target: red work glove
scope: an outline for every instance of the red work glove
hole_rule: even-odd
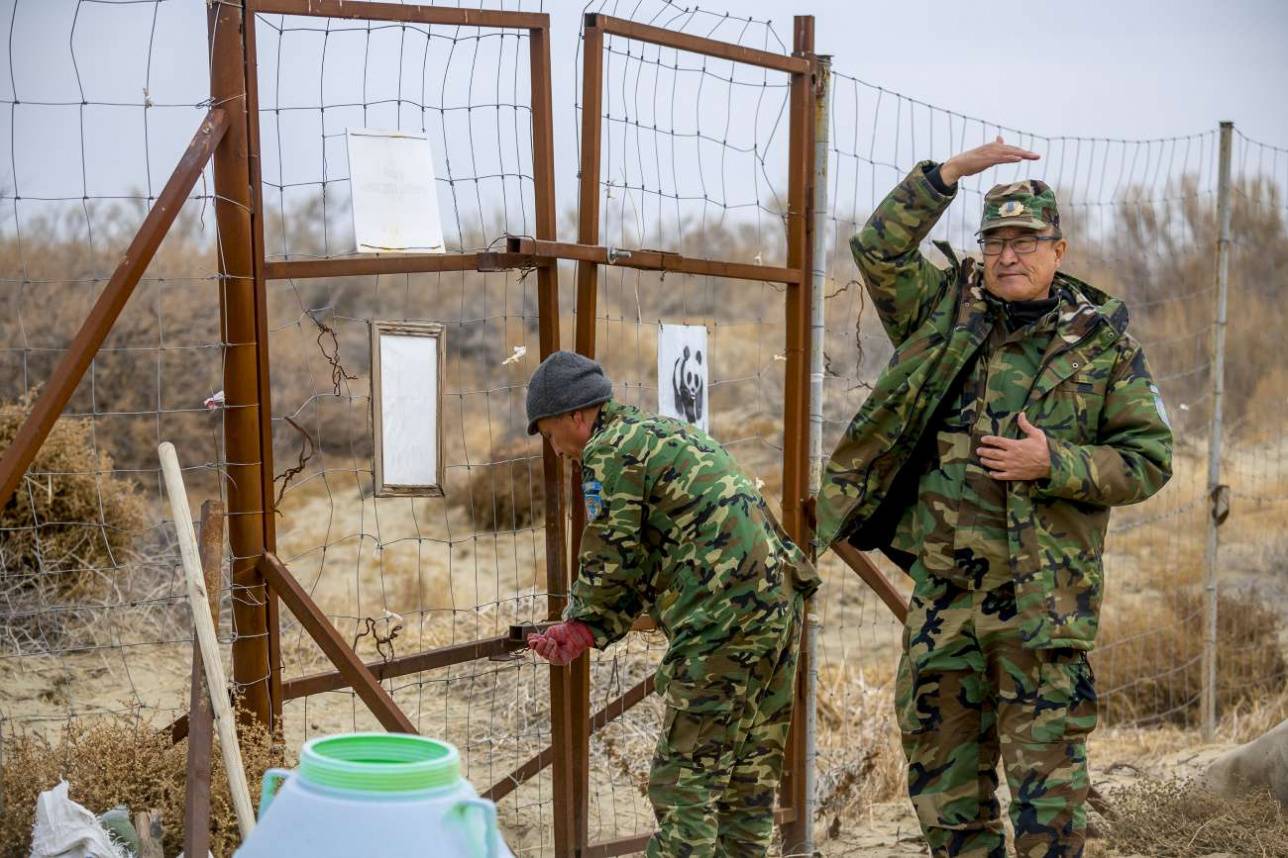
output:
[[[555,665],[567,665],[580,656],[595,643],[593,633],[587,625],[577,620],[569,620],[550,627],[544,634],[530,634],[527,639],[529,648]]]

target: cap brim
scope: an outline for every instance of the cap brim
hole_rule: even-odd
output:
[[[981,225],[977,235],[996,229],[1006,227],[1014,227],[1037,230],[1041,230],[1051,225],[1039,219],[1030,217],[1015,217],[1013,218],[1002,218],[990,221]]]

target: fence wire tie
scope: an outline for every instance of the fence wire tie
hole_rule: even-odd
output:
[[[1219,484],[1210,491],[1209,498],[1211,505],[1210,514],[1216,526],[1222,525],[1229,517],[1231,505],[1231,490],[1228,484]]]
[[[282,418],[302,436],[302,440],[296,465],[288,469],[274,478],[274,483],[281,482],[274,509],[275,514],[281,515],[280,506],[287,488],[293,478],[303,472],[316,451],[316,445],[310,433],[289,416]]]
[[[378,620],[370,616],[363,618],[366,628],[355,635],[351,649],[357,652],[358,643],[360,639],[369,635],[374,639],[378,653],[386,663],[394,658],[394,642],[403,628],[403,618],[400,614],[384,609],[384,615]],[[377,629],[378,624],[383,624],[383,633]]]
[[[338,337],[334,329],[318,318],[313,312],[308,312],[309,318],[318,327],[319,331],[317,342],[319,349],[330,365],[334,396],[341,396],[342,381],[358,379],[358,375],[348,373],[340,362]],[[329,336],[332,348],[329,353],[323,338]]]

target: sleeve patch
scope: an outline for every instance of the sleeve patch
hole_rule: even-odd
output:
[[[600,481],[591,479],[583,481],[582,488],[586,509],[587,521],[594,521],[601,514],[605,505],[602,495],[603,487]]]

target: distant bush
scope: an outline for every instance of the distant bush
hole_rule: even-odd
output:
[[[544,481],[541,448],[530,441],[522,440],[503,444],[493,449],[490,457],[491,463],[472,467],[467,491],[460,501],[471,510],[473,526],[480,531],[511,531],[531,527],[544,520]]]
[[[1101,719],[1107,723],[1157,723],[1196,724],[1202,684],[1202,654],[1205,625],[1204,593],[1196,587],[1172,592],[1149,605],[1107,616],[1102,638],[1091,658],[1101,696]],[[1255,592],[1223,592],[1218,597],[1216,693],[1218,711],[1279,693],[1288,677],[1288,671],[1280,641],[1284,621],[1280,606],[1264,603]]]

